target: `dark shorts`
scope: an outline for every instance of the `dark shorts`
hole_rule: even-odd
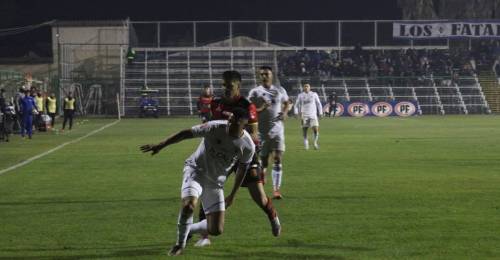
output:
[[[203,123],[207,122],[211,120],[211,113],[209,112],[201,112],[199,115]]]
[[[241,187],[248,187],[248,184],[253,183],[265,183],[265,177],[263,173],[260,161],[258,157],[257,153],[256,153],[253,158],[249,168],[243,181]]]

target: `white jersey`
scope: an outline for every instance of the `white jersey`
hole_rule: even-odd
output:
[[[288,101],[289,98],[285,89],[279,86],[270,85],[272,86],[269,89],[262,86],[254,87],[249,93],[249,100],[253,103],[258,107],[260,107],[266,103],[270,105],[267,108],[259,113],[258,121],[258,125],[259,131],[261,135],[267,135],[271,136],[282,135],[284,132],[284,128],[282,120],[277,120],[277,118],[282,111],[282,104]]]
[[[245,131],[241,138],[233,137],[228,135],[228,121],[224,120],[217,120],[208,122],[204,124],[193,126],[192,131],[195,137],[203,137],[203,139],[194,153],[186,160],[185,164],[195,169],[201,173],[198,177],[200,182],[208,184],[212,184],[218,187],[222,187],[231,169],[235,163],[250,164],[255,151],[255,147],[250,135]]]
[[[300,115],[304,118],[308,118],[317,119],[317,115],[321,115],[322,113],[322,106],[319,97],[316,92],[310,91],[307,93],[303,92],[299,94],[295,103],[294,108],[294,112],[297,116],[300,112]]]

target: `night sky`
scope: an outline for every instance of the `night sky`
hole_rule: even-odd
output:
[[[167,21],[178,20],[346,20],[401,19],[401,11],[397,4],[397,0],[306,0],[302,1],[294,0],[266,0],[215,0],[211,1],[207,0],[179,0],[175,1],[165,0],[143,0],[139,1],[125,0],[120,1],[106,0],[83,0],[79,1],[71,0],[0,0],[0,29],[36,24],[54,19],[61,20],[116,20],[129,18],[136,21],[155,20]],[[50,44],[50,30],[46,28],[13,37],[0,36],[0,57],[13,56],[22,56],[30,50],[42,56],[52,55],[42,50]]]

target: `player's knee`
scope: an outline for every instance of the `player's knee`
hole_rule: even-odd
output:
[[[274,163],[274,165],[279,164],[281,164],[281,155],[275,155],[273,159]]]
[[[261,163],[263,168],[267,168],[268,166],[268,158],[266,157],[261,157]]]
[[[195,206],[194,203],[192,203],[188,202],[183,205],[182,210],[183,214],[189,215],[194,213]]]
[[[275,160],[275,163],[273,165],[273,170],[278,172],[282,170],[282,166],[280,162],[276,162]]]

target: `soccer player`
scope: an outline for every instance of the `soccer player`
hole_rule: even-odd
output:
[[[319,124],[318,119],[322,114],[322,107],[318,94],[310,90],[311,87],[310,84],[304,84],[303,88],[303,92],[299,94],[295,103],[294,110],[294,115],[300,115],[301,123],[303,131],[304,146],[307,151],[309,148],[309,144],[307,134],[308,128],[312,128],[314,136],[314,148],[319,149],[318,143],[319,133]]]
[[[211,105],[213,118],[214,120],[227,119],[232,113],[232,109],[240,108],[249,112],[249,121],[246,129],[250,134],[254,143],[258,147],[259,143],[257,123],[257,112],[254,104],[240,94],[241,82],[241,75],[236,71],[227,71],[223,73],[223,79],[224,93],[222,97],[217,97],[213,100]],[[264,177],[259,159],[256,152],[253,159],[250,167],[243,182],[242,187],[247,187],[250,194],[255,203],[263,210],[271,224],[272,232],[274,236],[279,236],[281,231],[281,227],[277,212],[274,207],[270,198],[266,194],[264,190]],[[202,238],[197,242],[195,246],[203,246],[210,245],[210,239],[202,234]],[[200,219],[204,219],[202,210],[200,213]]]
[[[286,90],[282,87],[273,85],[273,75],[272,68],[267,66],[262,66],[259,70],[260,77],[262,84],[252,89],[249,94],[249,98],[256,106],[259,118],[258,121],[258,129],[261,139],[261,149],[260,153],[264,174],[268,166],[269,157],[273,155],[273,167],[272,171],[273,189],[273,197],[276,199],[281,199],[280,187],[282,180],[282,157],[285,150],[284,127],[283,121],[285,120],[289,109],[289,99]]]
[[[213,99],[213,95],[212,95],[210,86],[209,85],[205,85],[199,98],[197,104],[198,112],[201,119],[203,123],[204,123],[211,120],[211,103]]]
[[[255,151],[255,146],[249,134],[243,129],[248,122],[248,112],[243,109],[237,108],[232,110],[232,115],[229,121],[223,120],[213,121],[200,125],[194,126],[190,129],[183,130],[169,137],[160,143],[140,146],[143,152],[150,152],[154,155],[167,146],[184,140],[196,137],[204,137],[197,149],[185,162],[184,173],[181,190],[181,200],[182,204],[178,219],[177,241],[168,254],[172,256],[180,255],[185,247],[188,234],[193,233],[207,232],[211,235],[217,236],[223,232],[225,211],[233,202],[237,191],[242,183]],[[230,169],[237,165],[237,171],[233,188],[228,196],[224,198],[223,187]],[[201,200],[206,216],[206,220],[193,224],[193,212],[198,200]]]

